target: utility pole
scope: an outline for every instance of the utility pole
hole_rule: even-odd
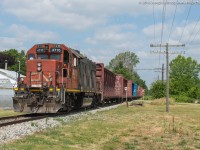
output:
[[[166,49],[166,53],[165,51],[166,55],[166,112],[169,112],[169,53],[168,48],[171,47],[184,47],[185,45],[186,44],[176,45],[171,45],[167,43],[164,45],[160,44],[156,45],[151,44],[150,47],[165,47]],[[158,51],[160,52],[158,53],[164,53],[162,52]]]
[[[19,65],[18,68],[19,66],[18,70],[20,72],[21,71],[20,68],[20,60],[18,61]]]
[[[8,62],[9,61],[5,60],[5,70],[7,70]]]
[[[162,64],[162,81],[164,81],[164,64]]]

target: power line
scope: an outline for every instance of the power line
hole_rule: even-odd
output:
[[[200,27],[198,31],[196,34],[193,39],[190,43],[191,44],[197,36],[198,34],[199,36],[200,31]]]
[[[153,1],[153,16],[154,30],[154,43],[156,43],[155,36],[155,9],[154,0]],[[154,58],[155,62],[155,68],[157,63],[156,59],[157,61],[156,56],[155,54],[155,60]]]
[[[198,20],[195,25],[189,38],[188,39],[188,44],[190,40],[195,29],[200,20],[200,15],[198,19]]]
[[[173,19],[170,31],[168,39],[168,43],[171,35],[171,34],[174,22],[176,14],[177,7],[178,1],[179,0],[177,0],[174,13]]]
[[[162,18],[162,23],[161,36],[161,45],[163,41],[164,24],[165,20],[166,3],[165,0],[163,0],[163,5]],[[160,67],[160,61],[161,57],[159,54],[159,64],[158,64]],[[161,48],[160,46],[160,50],[161,52]]]
[[[163,0],[163,6],[162,19],[162,23],[161,36],[161,45],[163,40],[163,35],[164,27],[165,17],[166,5],[165,0]]]
[[[153,1],[153,16],[154,28],[154,44],[155,42],[155,13],[154,10],[155,12],[154,5],[154,0]]]
[[[192,3],[189,8],[188,12],[184,26],[183,31],[182,30],[181,36],[179,40],[180,43],[181,40],[185,29],[188,19],[191,9],[192,5]]]

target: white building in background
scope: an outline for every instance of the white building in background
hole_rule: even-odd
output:
[[[13,95],[14,97],[14,88],[17,87],[17,72],[13,71],[6,70],[4,69],[0,69],[0,109],[12,109],[13,107],[12,100]],[[23,74],[22,77],[24,77]]]

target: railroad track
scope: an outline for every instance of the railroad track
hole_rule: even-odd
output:
[[[117,105],[113,103],[109,103],[111,104],[106,104],[103,106],[95,108],[82,108],[78,110],[74,110],[68,113],[64,112],[60,112],[55,114],[27,114],[12,116],[4,117],[0,117],[0,128],[5,126],[12,125],[25,122],[37,120],[42,119],[49,117],[54,117],[67,115],[71,115],[82,112],[90,110],[99,109],[103,107],[108,107],[113,105]]]
[[[12,125],[24,122],[30,121],[37,120],[45,118],[52,116],[55,116],[55,114],[26,114],[22,115],[12,116],[5,117],[1,117],[0,120],[0,127],[9,126],[7,125]]]

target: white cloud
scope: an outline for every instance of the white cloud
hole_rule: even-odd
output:
[[[94,37],[87,37],[85,41],[87,43],[92,44],[107,45],[107,47],[112,46],[112,48],[122,49],[131,48],[128,46],[131,46],[133,42],[132,41],[136,39],[134,31],[135,27],[134,25],[130,24],[124,24],[120,25],[113,25],[105,27],[99,28],[96,31],[93,36]]]
[[[152,56],[150,56],[150,52],[146,51],[138,51],[137,53],[136,51],[136,55],[141,59],[139,60],[144,59],[148,59]]]
[[[2,5],[6,12],[14,15],[23,20],[31,22],[35,22],[48,24],[52,24],[56,26],[64,26],[62,27],[78,30],[86,29],[95,25],[102,25],[107,21],[109,17],[121,14],[136,16],[144,14],[147,14],[152,11],[152,7],[147,7],[139,4],[139,0],[103,0],[99,1],[89,0],[85,1],[75,0],[72,1],[68,0],[27,0],[3,0]],[[144,10],[145,7],[145,12]]]
[[[12,25],[7,29],[7,33],[13,34],[12,35],[24,40],[24,41],[28,41],[32,40],[34,42],[41,42],[52,41],[56,39],[58,39],[58,35],[53,32],[49,31],[42,31],[34,30],[34,29],[32,30],[26,27],[26,26],[14,24]]]
[[[0,51],[3,50],[12,49],[13,48],[14,49],[19,48],[20,50],[24,48],[24,41],[21,41],[21,40],[17,38],[5,37],[0,37]]]
[[[10,36],[4,37],[0,37],[1,41],[0,42],[0,49],[8,49],[13,48],[20,49],[18,50],[24,49],[25,45],[27,45],[27,43],[28,43],[32,44],[29,46],[31,46],[36,43],[43,43],[48,41],[49,42],[53,42],[57,40],[59,38],[58,35],[52,32],[48,31],[43,31],[33,30],[26,27],[22,25],[13,24],[4,31]]]

